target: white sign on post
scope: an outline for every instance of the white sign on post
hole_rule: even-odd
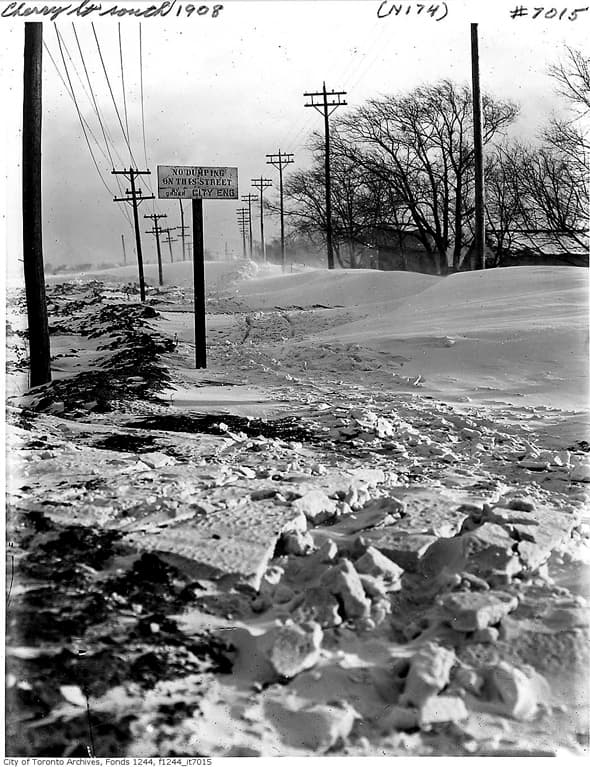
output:
[[[160,166],[159,166],[158,167],[158,199],[225,199],[238,200],[238,169],[231,167]]]

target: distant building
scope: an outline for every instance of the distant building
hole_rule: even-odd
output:
[[[491,249],[495,254],[498,266],[528,265],[550,265],[589,266],[589,252],[588,236],[580,235],[576,237],[569,235],[557,235],[553,233],[539,232],[519,232],[511,235],[509,246],[504,246],[504,253],[498,254],[494,242],[490,241]],[[582,244],[585,238],[586,245]]]
[[[417,231],[386,228],[375,231],[375,239],[377,246],[377,268],[383,270],[391,270],[408,271],[432,274],[438,274],[436,258],[428,250]],[[434,241],[429,237],[429,243],[435,251]]]
[[[529,265],[554,265],[589,266],[589,244],[583,245],[584,235],[575,236],[536,232],[519,232],[511,235],[502,252],[498,252],[497,242],[489,235],[486,239],[486,263],[487,267]],[[377,244],[377,255],[375,267],[384,270],[395,270],[419,272],[429,274],[438,274],[438,261],[434,241],[428,237],[431,253],[417,231],[383,228],[375,231],[375,240]],[[460,269],[469,269],[471,247],[463,247],[461,254]],[[451,242],[447,254],[447,268],[452,270],[452,256],[453,246]]]

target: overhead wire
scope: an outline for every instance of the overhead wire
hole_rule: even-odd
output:
[[[86,77],[91,96],[91,100],[102,131],[106,146],[109,147],[109,155],[113,169],[115,166],[112,155],[114,153],[116,156],[119,164],[123,165],[124,163],[118,151],[115,143],[105,121],[101,116],[100,110],[95,96],[95,92],[91,82],[90,76],[85,59],[77,33],[76,29],[76,25],[72,23],[73,32]],[[110,152],[111,147],[114,152]]]
[[[68,95],[72,100],[75,105],[75,99],[72,90],[64,78],[45,40],[44,41],[44,47],[46,52],[50,58],[57,74],[61,81]],[[82,119],[87,131],[92,137],[98,149],[104,158],[108,161],[108,158],[105,152],[102,148],[87,120],[82,115]]]
[[[374,49],[373,55],[357,69],[358,76],[351,83],[350,88],[356,87],[367,75],[374,65],[375,62],[382,49],[382,45],[377,44],[377,40]],[[378,39],[379,43],[383,43],[388,30],[387,26],[383,25],[379,34]],[[350,74],[353,76],[354,72]]]
[[[143,74],[143,54],[142,31],[142,26],[140,22],[139,27],[139,53],[140,75],[140,97],[141,111],[142,133],[145,167],[148,171],[149,165],[147,155],[147,150],[145,126],[144,97]],[[153,190],[149,181],[146,178],[146,183],[151,194],[153,195]],[[155,201],[152,199],[152,212],[155,213]]]
[[[92,159],[99,176],[103,184],[111,196],[115,196],[109,187],[104,178],[97,162],[89,140],[84,120],[82,116],[71,80],[62,45],[61,37],[56,25],[54,24],[59,48],[71,93],[86,142]]]
[[[43,41],[45,50],[49,57],[60,80],[75,106],[76,106],[75,96],[73,91],[66,82],[45,40]],[[82,116],[83,125],[92,137],[98,148],[106,159],[107,159],[97,139],[85,118]],[[112,197],[113,193],[106,183],[99,170],[99,175],[103,183],[109,192]],[[127,211],[121,210],[121,213],[127,220],[130,224],[130,219]],[[89,151],[96,167],[97,164],[93,155],[92,150]],[[77,108],[79,118],[81,115],[80,111]]]
[[[73,32],[82,64],[87,80],[92,103],[100,126],[112,169],[114,170],[115,166],[111,150],[110,143],[113,144],[113,151],[117,154],[122,165],[123,163],[110,136],[107,138],[107,130],[103,121],[98,105],[82,49],[77,33],[75,24],[72,23]],[[130,214],[127,207],[122,207],[122,211],[130,227],[133,228]],[[114,175],[120,197],[124,196],[122,186],[118,175]]]
[[[93,89],[90,80],[89,74],[81,48],[74,23],[72,23],[73,31],[78,50],[89,87],[90,99],[96,113],[103,137],[105,146],[112,169],[114,169],[114,163],[108,140],[107,139],[105,129],[97,104]]]
[[[338,79],[349,92],[365,77],[372,67],[377,57],[382,50],[382,44],[387,33],[387,27],[376,20],[368,31],[361,47],[367,48],[371,38],[375,38],[372,55],[361,61],[355,60],[355,52],[353,52],[347,64]],[[305,148],[307,141],[307,136],[300,144],[296,143],[304,133],[312,132],[314,121],[314,115],[310,114],[298,121],[288,135],[287,143],[292,146],[294,151],[300,148]],[[336,69],[329,74],[332,79],[336,79]],[[376,35],[375,33],[380,26],[380,30]]]
[[[143,72],[143,57],[142,34],[142,27],[140,22],[139,27],[139,50],[140,72],[140,95],[141,109],[142,131],[143,146],[144,152],[144,157],[147,169],[148,165],[146,139],[145,124],[144,101]]]
[[[119,21],[118,26],[118,35],[119,47],[120,61],[121,73],[122,89],[126,130],[127,134],[127,142],[129,143],[130,139],[128,117],[126,94],[124,74],[123,57],[122,46],[121,29],[121,25]]]
[[[91,24],[98,51],[103,70],[110,94],[123,136],[127,145],[132,163],[137,167],[137,163],[134,157],[123,123],[114,95],[106,67],[100,44],[95,28],[94,21]]]

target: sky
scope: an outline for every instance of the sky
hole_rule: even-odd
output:
[[[146,142],[144,153],[141,111],[139,20],[132,18],[113,19],[93,17],[75,21],[75,28],[98,107],[116,148],[116,167],[129,167],[130,158],[107,86],[91,24],[93,20],[122,123],[128,122],[131,148],[138,167],[152,170],[151,180],[139,182],[144,193],[157,192],[156,165],[237,166],[240,194],[256,193],[250,179],[263,175],[274,183],[267,196],[277,195],[278,172],[266,162],[266,153],[293,152],[295,161],[284,173],[308,166],[311,158],[305,146],[312,130],[323,130],[321,114],[305,107],[304,91],[320,91],[324,80],[329,90],[346,91],[349,110],[371,97],[404,91],[443,78],[470,83],[470,22],[478,22],[482,88],[491,94],[518,102],[522,112],[515,130],[526,137],[536,136],[551,114],[564,108],[547,73],[548,66],[562,58],[565,44],[585,49],[590,11],[574,21],[538,18],[526,17],[510,19],[509,11],[518,4],[512,0],[447,0],[448,16],[440,22],[417,12],[418,3],[400,1],[401,15],[378,18],[378,9],[389,10],[394,3],[366,0],[229,0],[214,19],[210,2],[208,15],[187,17],[185,0],[175,0],[174,14],[141,21],[144,123]],[[56,263],[122,262],[121,234],[125,236],[128,260],[132,257],[133,231],[123,209],[126,203],[113,203],[113,195],[121,196],[105,150],[74,33],[73,19],[62,16],[56,23],[44,22],[42,183],[45,261]],[[0,18],[4,142],[5,152],[1,189],[9,273],[22,268],[20,204],[23,18]],[[236,209],[245,203],[225,200],[204,202],[205,246],[213,255],[242,254]],[[108,190],[93,164],[73,102],[48,53],[67,83],[55,26],[65,45],[64,54],[78,103],[102,149],[89,139]],[[139,214],[165,213],[164,226],[180,225],[178,201],[155,199],[141,204]],[[154,237],[144,234],[151,222],[141,217],[144,258],[155,261]],[[103,7],[145,8],[162,0],[119,2],[101,0]],[[278,235],[278,223],[265,218],[266,240]],[[121,35],[127,114],[125,121],[119,41]],[[258,207],[253,210],[255,239],[259,225]],[[189,201],[185,201],[186,223],[190,224]],[[179,243],[174,243],[175,257],[180,258]]]

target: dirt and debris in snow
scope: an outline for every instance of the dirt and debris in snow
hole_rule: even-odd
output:
[[[27,392],[22,297],[15,293],[8,302],[8,456],[7,753],[16,755],[87,756],[90,719],[96,756],[457,755],[516,755],[583,754],[588,748],[587,672],[589,623],[587,482],[590,478],[585,417],[550,395],[539,405],[539,391],[521,379],[522,402],[510,396],[516,371],[497,370],[486,388],[494,311],[488,317],[480,295],[476,309],[486,329],[480,387],[474,386],[473,340],[441,325],[427,360],[423,335],[388,345],[359,341],[358,330],[380,315],[398,317],[426,301],[435,309],[437,284],[446,296],[452,282],[404,274],[394,290],[396,275],[367,273],[291,275],[243,279],[243,271],[212,287],[209,306],[210,369],[194,371],[189,287],[150,289],[146,307],[119,284],[82,281],[49,284],[54,383]],[[442,353],[460,354],[470,373],[454,392],[424,373]],[[525,270],[495,270],[494,284],[537,281],[540,293],[552,275]],[[552,285],[576,283],[578,269],[556,269]],[[546,316],[546,343],[559,328],[560,317]],[[565,351],[548,347],[534,369]],[[310,288],[310,304],[301,305],[302,286]],[[387,280],[391,281],[391,306],[387,310]]]

